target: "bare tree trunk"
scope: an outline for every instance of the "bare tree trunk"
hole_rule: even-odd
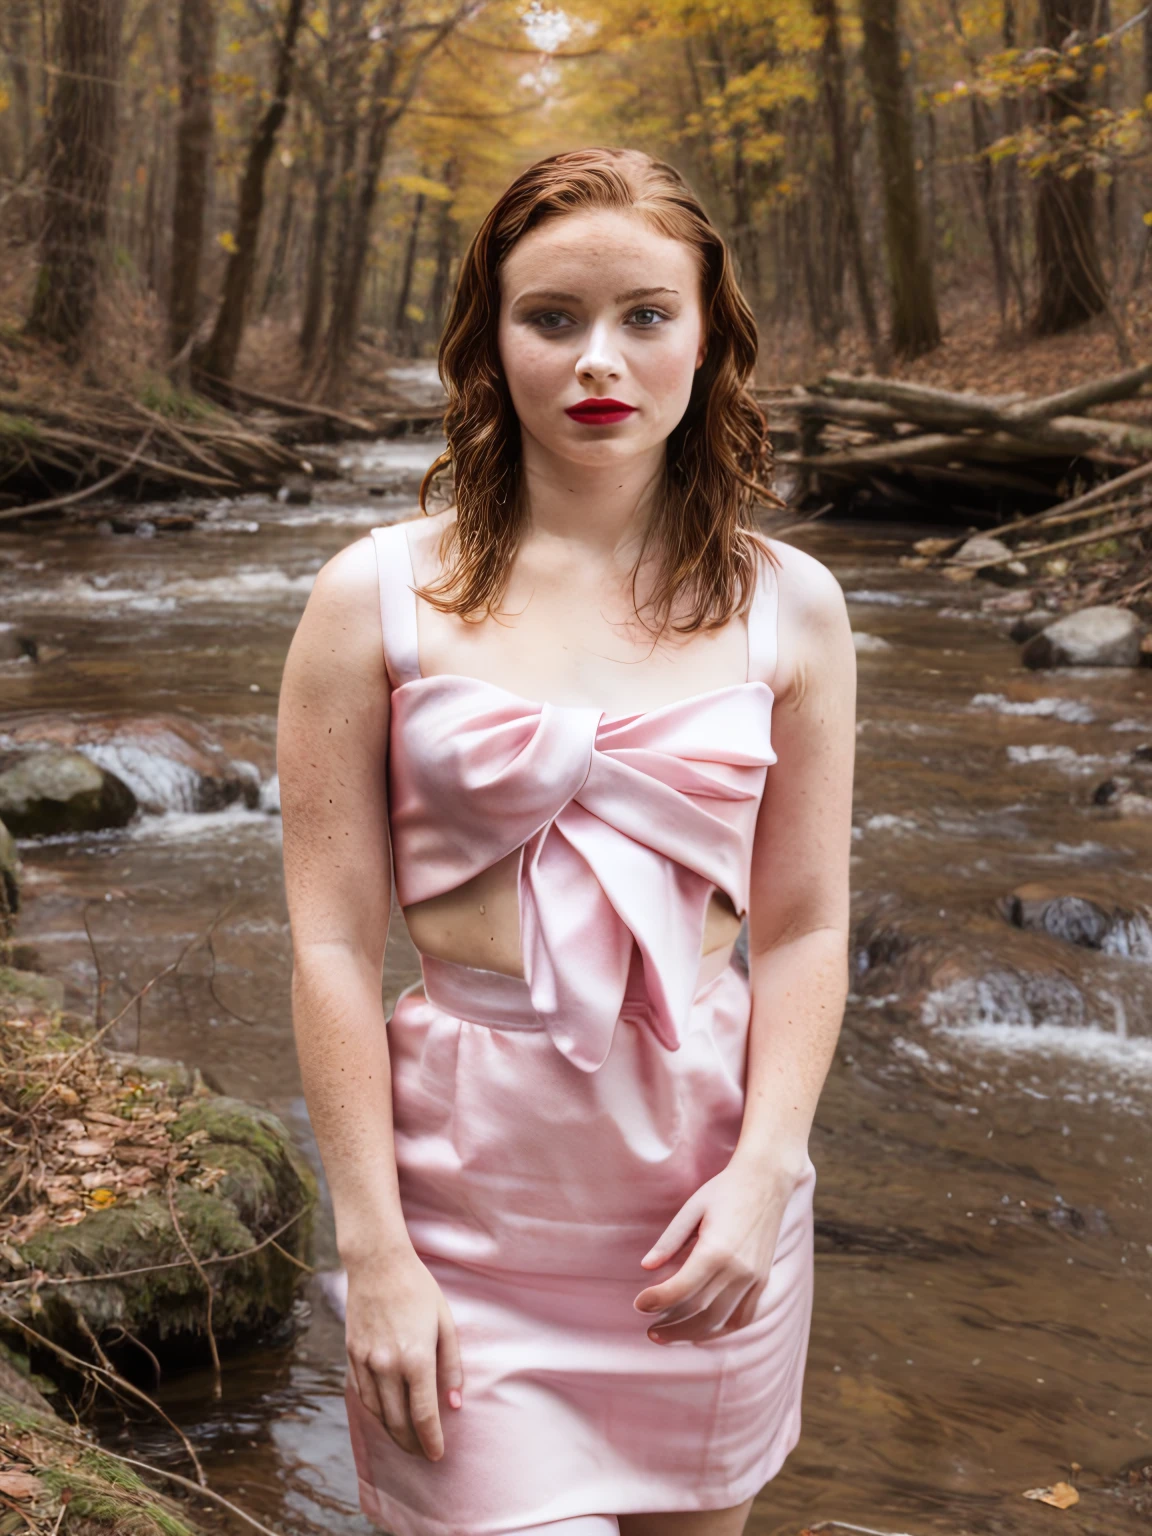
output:
[[[347,214],[348,237],[342,241],[334,276],[332,302],[322,364],[322,389],[327,398],[337,402],[343,390],[360,323],[371,238],[372,221],[383,164],[393,127],[405,111],[420,78],[422,66],[466,14],[466,3],[437,23],[405,68],[403,26],[408,0],[389,0],[386,20],[378,23],[384,36],[383,49],[372,78],[365,144]]]
[[[439,204],[436,233],[436,255],[429,304],[429,317],[435,338],[438,338],[446,316],[449,294],[449,280],[455,251],[456,225],[453,216],[453,201],[446,199]],[[448,160],[441,173],[441,180],[454,192],[456,187],[457,168],[454,160]]]
[[[813,13],[825,24],[820,56],[822,86],[831,144],[836,214],[847,248],[858,305],[874,365],[878,371],[886,371],[887,362],[880,336],[872,290],[866,262],[851,166],[851,152],[848,139],[846,105],[845,68],[836,0],[812,0]]]
[[[168,321],[168,347],[174,375],[186,380],[190,375],[188,357],[200,310],[200,281],[208,189],[212,164],[213,124],[212,79],[215,59],[217,23],[215,0],[180,0],[178,27],[178,60],[180,103],[175,149],[175,180]]]
[[[194,355],[194,371],[202,375],[209,390],[221,388],[211,380],[230,382],[233,376],[243,334],[249,295],[255,270],[264,201],[266,172],[288,104],[296,45],[305,0],[289,0],[283,35],[279,42],[276,76],[272,98],[258,121],[249,144],[247,161],[240,191],[235,242],[225,272],[221,302],[212,333],[201,355]]]
[[[1096,240],[1093,171],[1080,168],[1069,178],[1048,169],[1038,177],[1036,208],[1036,249],[1039,292],[1031,327],[1036,335],[1056,334],[1072,328],[1107,309],[1107,293]],[[1093,27],[1096,0],[1040,0],[1041,43],[1058,50],[1074,29],[1086,41]],[[1045,118],[1052,129],[1067,116],[1084,117],[1088,91],[1087,77],[1079,72],[1073,80],[1050,85],[1045,106]]]
[[[892,308],[891,346],[896,354],[912,359],[935,348],[941,340],[931,264],[927,257],[916,177],[911,109],[900,59],[898,0],[861,0],[864,69],[875,107],[877,138],[884,193],[886,245]]]
[[[124,0],[61,0],[55,50],[58,68],[49,117],[45,196],[45,216],[40,245],[40,265],[27,327],[32,334],[65,346],[72,356],[91,321],[97,297],[99,266],[107,225],[109,195],[116,128],[116,110]]]
[[[419,192],[415,199],[396,304],[393,330],[397,354],[402,355],[411,355],[410,339],[411,327],[407,312],[411,297],[412,283],[426,198],[424,192]]]
[[[308,249],[303,312],[298,345],[305,366],[309,366],[314,360],[321,333],[330,226],[333,203],[333,186],[339,137],[337,124],[325,120],[322,129],[322,151],[320,164],[314,179],[312,226]]]
[[[267,274],[260,312],[266,314],[282,287],[287,254],[292,232],[295,207],[295,191],[298,174],[297,163],[295,159],[288,172],[277,232]]]
[[[33,144],[33,108],[31,79],[28,61],[31,47],[31,0],[7,0],[7,27],[3,42],[7,65],[13,88],[14,114],[18,145],[17,174],[22,177],[29,167]]]

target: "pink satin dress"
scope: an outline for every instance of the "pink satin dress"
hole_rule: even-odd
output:
[[[402,994],[387,1025],[392,1067],[396,1150],[403,1210],[414,1246],[442,1287],[460,1334],[465,1383],[461,1410],[442,1409],[446,1453],[438,1463],[400,1451],[348,1381],[346,1401],[363,1513],[394,1536],[489,1536],[593,1515],[728,1508],[755,1494],[778,1470],[797,1439],[812,1297],[812,1163],[788,1203],[770,1278],[751,1323],[728,1336],[657,1345],[633,1298],[679,1265],[645,1272],[639,1262],[686,1199],[728,1163],[741,1129],[750,989],[725,950],[701,957],[706,908],[716,888],[747,911],[753,830],[770,764],[777,611],[775,568],[764,558],[748,623],[748,680],[653,710],[625,715],[540,703],[469,676],[420,674],[412,561],[404,525],[375,528],[385,655],[392,688],[388,775],[396,891],[403,906],[448,892],[518,848],[523,979],[424,956],[422,986]]]

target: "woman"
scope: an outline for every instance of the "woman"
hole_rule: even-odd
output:
[[[855,650],[839,585],[814,558],[749,531],[767,454],[763,418],[747,393],[757,338],[723,243],[674,169],[637,152],[591,149],[554,156],[524,171],[489,213],[466,255],[440,353],[449,448],[429,479],[454,471],[454,505],[352,543],[322,568],[286,660],[278,737],[286,874],[294,948],[293,1015],[306,1096],[329,1183],[346,1283],[347,1403],[363,1511],[394,1535],[737,1536],[756,1493],[795,1445],[811,1303],[813,1172],[806,1141],[845,1005]],[[424,977],[383,1021],[380,982],[393,876]],[[729,962],[746,913],[750,979]]]

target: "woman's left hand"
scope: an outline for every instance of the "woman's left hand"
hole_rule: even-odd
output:
[[[678,1270],[665,1280],[642,1291],[633,1302],[637,1310],[653,1317],[647,1335],[658,1343],[709,1338],[732,1332],[749,1323],[768,1280],[786,1204],[803,1173],[798,1170],[741,1163],[735,1155],[730,1164],[689,1197],[641,1263],[644,1268],[655,1269],[673,1259],[695,1234],[696,1240]]]

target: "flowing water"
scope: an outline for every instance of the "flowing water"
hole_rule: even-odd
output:
[[[1120,1536],[1148,1525],[1121,1491],[1124,1468],[1152,1461],[1152,1006],[1152,819],[1116,818],[1092,803],[1092,790],[1152,739],[1152,672],[1119,670],[1027,674],[979,583],[957,587],[897,565],[916,530],[874,524],[818,526],[796,538],[837,572],[861,637],[852,992],[839,1053],[816,1118],[818,1273],[802,1441],[758,1503],[749,1530],[784,1535],[823,1520],[909,1533],[1082,1531]],[[90,746],[154,807],[123,830],[21,843],[28,876],[19,937],[36,945],[41,967],[67,979],[70,1005],[91,1004],[98,957],[109,1009],[193,945],[113,1043],[199,1064],[223,1090],[272,1107],[316,1160],[293,1053],[274,747],[277,688],[285,652],[318,567],[371,525],[413,515],[415,480],[439,445],[414,439],[347,449],[346,476],[301,508],[256,496],[214,506],[190,532],[116,532],[131,520],[34,534],[0,530],[0,614],[37,640],[40,658],[0,664],[4,734],[46,711],[78,720],[169,715],[201,726],[248,780],[248,797],[200,811],[187,775],[155,744]],[[195,1440],[214,1486],[286,1533],[363,1533],[342,1407],[342,1331],[311,1280],[294,1337],[229,1359],[219,1402],[205,1372],[175,1374],[161,1386],[162,1403]],[[1096,947],[1009,923],[1004,899],[1026,882],[1099,904],[1049,907]],[[386,1001],[417,975],[414,954],[398,922],[388,942]],[[164,1428],[133,1424],[135,1452],[187,1471]],[[1075,1477],[1082,1501],[1067,1514],[1022,1497],[1024,1490]],[[319,1264],[334,1263],[328,1207],[319,1223]],[[1045,910],[1037,893],[1016,914]]]

